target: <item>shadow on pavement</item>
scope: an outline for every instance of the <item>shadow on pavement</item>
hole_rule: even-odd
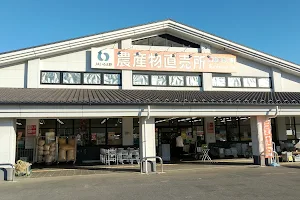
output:
[[[300,165],[280,165],[283,167],[287,168],[300,169]]]
[[[139,172],[140,170],[139,168],[132,165],[110,165],[112,166],[100,165],[99,163],[89,164],[81,164],[79,165],[71,163],[70,164],[66,163],[68,164],[54,164],[50,165],[34,164],[32,167],[32,169],[37,170],[60,170],[58,169],[65,170],[69,170],[67,169],[74,170],[85,170],[102,171],[121,172]]]

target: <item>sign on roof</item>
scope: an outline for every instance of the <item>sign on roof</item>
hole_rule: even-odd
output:
[[[134,50],[109,49],[93,48],[92,49],[91,67],[101,69],[124,69],[139,70],[162,71],[173,71],[196,72],[208,72],[229,73],[236,72],[236,57],[232,55],[228,54],[205,54],[197,53],[177,52]]]

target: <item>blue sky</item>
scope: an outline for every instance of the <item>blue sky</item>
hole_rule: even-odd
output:
[[[53,42],[126,27],[170,18],[177,21],[230,40],[293,62],[300,64],[300,1],[258,0],[245,1],[239,0],[219,1],[211,0],[207,1],[201,0],[178,1],[160,0],[142,1],[144,0],[118,0],[112,1],[106,0],[45,0],[41,1],[29,0],[19,0],[15,1],[2,1],[0,7],[0,52],[8,51]]]

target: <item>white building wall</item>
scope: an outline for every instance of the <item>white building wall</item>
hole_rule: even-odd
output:
[[[122,145],[125,146],[129,146],[133,145],[133,118],[123,118],[122,121]]]
[[[88,57],[87,55],[89,50],[82,50],[80,51],[66,54],[60,55],[53,57],[42,59],[42,63],[43,63],[40,70],[63,71],[77,71],[82,72],[87,70],[87,66],[88,60],[87,62]]]
[[[27,80],[26,84],[27,83],[26,87],[29,88],[38,88],[40,83],[40,73],[41,61],[38,57],[38,59],[30,60],[28,62],[28,70],[26,80]]]
[[[25,82],[24,78],[25,76],[25,72],[26,64],[24,63],[20,64],[10,66],[0,67],[0,87],[20,88],[24,88],[24,84]]]
[[[300,77],[290,74],[282,72],[281,75],[282,91],[287,92],[300,92]]]
[[[155,90],[171,90],[218,91],[260,91],[264,92],[269,91],[300,91],[299,82],[300,84],[300,77],[284,72],[280,70],[251,60],[243,57],[237,56],[237,72],[231,74],[229,75],[233,76],[272,77],[272,89],[264,88],[217,88],[212,86],[212,73],[203,73],[202,78],[202,87],[166,87],[144,86],[132,86],[132,70],[122,70],[122,87],[118,86],[105,86],[101,85],[97,86],[87,85],[60,85],[40,84],[40,73],[42,70],[59,71],[97,72],[102,70],[91,68],[91,51],[90,47],[85,49],[50,57],[30,60],[26,63],[10,66],[0,67],[0,87],[23,88],[23,87],[34,88],[64,88],[95,89],[120,89]],[[185,52],[196,53],[201,52],[201,48],[168,47],[135,45],[131,45],[132,39],[127,39],[107,45],[101,47],[105,49],[110,48],[135,49],[142,50],[180,52]],[[223,50],[208,45],[210,52],[220,54],[229,53]]]

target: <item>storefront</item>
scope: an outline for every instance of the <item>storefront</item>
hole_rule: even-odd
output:
[[[293,147],[299,139],[300,123],[299,119],[300,113],[300,66],[292,63],[206,33],[191,27],[169,20],[158,22],[80,38],[0,54],[0,163],[14,163],[16,158],[25,158],[35,161],[39,158],[37,153],[37,142],[41,136],[50,141],[43,150],[49,155],[55,151],[59,154],[58,146],[54,147],[53,141],[61,140],[66,152],[76,152],[76,157],[78,162],[99,160],[99,149],[103,147],[124,147],[139,148],[141,157],[146,157],[159,155],[168,159],[172,156],[174,145],[174,137],[179,134],[184,138],[184,151],[191,154],[198,145],[209,144],[212,157],[246,157],[253,153],[255,165],[261,163],[261,155],[271,159],[273,150],[272,141],[283,150]],[[75,139],[77,144],[72,146]]]

